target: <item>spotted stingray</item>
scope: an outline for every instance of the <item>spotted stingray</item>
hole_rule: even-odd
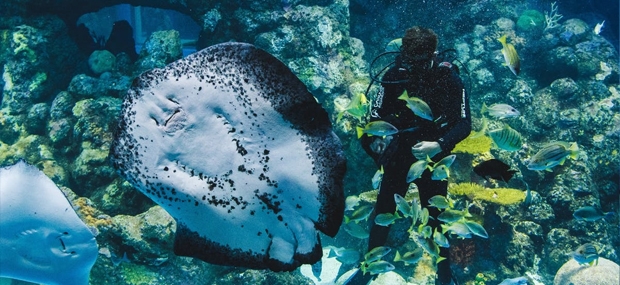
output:
[[[342,183],[346,165],[340,142],[333,132],[326,112],[308,91],[306,87],[284,64],[268,53],[249,44],[227,43],[209,47],[160,69],[148,71],[135,80],[124,101],[119,124],[111,151],[112,163],[123,177],[170,213],[178,221],[174,249],[177,255],[196,257],[209,263],[257,268],[268,268],[275,271],[292,270],[303,264],[319,261],[322,253],[318,231],[334,237],[342,221],[344,206]]]

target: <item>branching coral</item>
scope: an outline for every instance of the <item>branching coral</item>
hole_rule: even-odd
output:
[[[557,10],[558,10],[558,6],[557,6],[556,2],[552,2],[551,5],[551,11],[545,11],[545,26],[544,30],[546,31],[548,30],[559,26],[559,20],[564,16],[560,14],[559,14]]]
[[[104,227],[112,225],[112,220],[108,215],[100,214],[98,210],[94,208],[92,203],[88,198],[80,197],[74,201],[74,206],[78,214],[84,221],[88,226],[92,226],[97,228],[102,226]]]
[[[486,135],[482,135],[475,133],[477,132],[472,132],[467,138],[457,144],[452,151],[454,153],[461,153],[478,154],[488,152],[490,151],[492,144],[492,139]]]

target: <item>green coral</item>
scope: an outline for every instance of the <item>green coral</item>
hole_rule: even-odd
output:
[[[457,144],[452,151],[452,153],[460,153],[477,154],[489,152],[492,146],[492,139],[489,137],[472,131],[468,137],[462,141]]]
[[[36,55],[35,51],[30,48],[28,44],[30,40],[29,39],[24,33],[20,32],[15,32],[12,37],[14,49],[13,48],[13,53],[16,55],[20,53],[24,53],[26,57],[27,58],[32,62],[36,61]]]
[[[482,273],[478,273],[476,276],[473,284],[476,285],[483,285],[487,284],[484,282],[488,281],[488,278]]]
[[[517,20],[517,27],[520,31],[529,32],[536,32],[543,31],[545,24],[545,16],[540,12],[536,10],[525,10]]]
[[[136,264],[132,263],[122,263],[122,275],[127,283],[128,284],[137,285],[141,285],[158,284],[158,278],[157,274],[149,270],[149,268],[143,265]]]
[[[451,184],[448,190],[450,194],[457,195],[466,196],[473,200],[481,200],[502,205],[511,205],[521,203],[525,198],[525,192],[517,189],[507,188],[486,188],[478,184],[472,183],[460,183],[456,184]]]
[[[35,90],[42,84],[47,80],[47,74],[43,72],[38,72],[32,79],[32,81],[29,86],[28,89],[31,93],[32,92]]]

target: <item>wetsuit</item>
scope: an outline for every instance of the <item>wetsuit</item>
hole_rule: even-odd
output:
[[[412,75],[407,69],[397,66],[393,67],[386,72],[382,79],[383,92],[379,92],[371,111],[371,120],[383,120],[395,126],[401,132],[391,137],[363,136],[361,142],[364,149],[374,160],[379,168],[383,166],[384,172],[373,216],[383,213],[394,213],[396,209],[394,194],[398,193],[404,197],[408,188],[406,178],[410,165],[418,160],[412,155],[411,147],[422,141],[438,142],[442,151],[431,159],[436,162],[449,154],[456,144],[468,136],[471,130],[471,121],[468,96],[459,75],[450,64],[444,62]],[[438,209],[428,206],[428,201],[433,195],[447,195],[447,181],[432,180],[430,171],[426,170],[421,177],[414,181],[418,188],[422,207],[427,207],[431,216],[436,219],[429,219],[428,224],[434,228],[439,226],[439,222],[436,218],[440,213]],[[397,99],[406,88],[409,96],[416,96],[428,104],[432,111],[434,122],[416,116],[407,106],[404,100]],[[368,250],[385,244],[390,228],[372,224]],[[447,249],[441,248],[441,256],[449,258]],[[439,267],[449,266],[449,262],[439,262]]]

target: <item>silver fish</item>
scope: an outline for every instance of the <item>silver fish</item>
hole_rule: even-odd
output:
[[[463,222],[471,232],[472,233],[479,236],[484,238],[488,238],[488,234],[484,228],[479,224],[475,222],[466,220],[466,221]]]
[[[344,264],[351,264],[355,263],[359,260],[361,256],[360,252],[354,249],[331,247],[330,250],[328,257],[334,257],[339,261]]]
[[[435,207],[439,209],[444,209],[452,207],[453,205],[450,200],[445,197],[445,196],[440,195],[436,195],[432,197],[428,200],[430,208],[431,207]]]
[[[414,96],[409,97],[407,91],[405,90],[402,95],[397,98],[406,102],[408,107],[412,110],[414,114],[426,120],[433,121],[433,117],[432,112],[428,104],[421,99]]]
[[[364,267],[362,267],[362,272],[363,270],[364,274],[367,272],[373,275],[375,275],[391,271],[395,269],[394,265],[388,262],[383,260],[379,260],[371,263]]]
[[[376,261],[380,259],[391,251],[391,248],[384,246],[380,246],[374,248],[368,252],[364,255],[364,262],[368,264],[369,263]]]
[[[352,236],[356,238],[363,239],[365,239],[369,237],[369,232],[356,223],[348,223],[344,225],[344,230]]]
[[[487,106],[484,102],[482,108],[481,112],[484,114],[484,113],[488,113],[489,115],[498,119],[502,119],[507,118],[516,117],[520,115],[520,112],[515,108],[507,104],[492,104],[491,106]]]
[[[376,215],[375,220],[375,224],[382,226],[388,226],[394,223],[397,219],[401,218],[401,216],[399,216],[397,212],[395,213],[384,213]]]
[[[377,170],[372,178],[371,182],[372,182],[373,189],[379,189],[383,178],[384,170],[382,165],[379,170]]]
[[[527,285],[527,279],[524,277],[518,277],[516,278],[512,278],[503,280],[502,282],[497,285]]]
[[[449,247],[449,243],[445,235],[435,229],[433,235],[433,239],[437,245],[441,247],[447,248]]]
[[[419,247],[414,250],[410,252],[406,252],[406,253],[402,255],[397,251],[394,260],[394,262],[398,262],[400,261],[405,263],[405,265],[408,265],[417,263],[423,256],[423,252],[424,252],[423,248]]]
[[[396,204],[397,210],[401,212],[402,213],[404,217],[411,217],[412,209],[411,205],[401,196],[398,194],[394,194],[394,199]]]
[[[406,182],[409,183],[421,177],[423,173],[428,167],[428,161],[426,160],[418,160],[410,166],[408,173],[407,172]]]
[[[373,207],[369,205],[365,205],[360,207],[352,213],[350,217],[345,215],[344,219],[344,223],[348,223],[351,221],[358,222],[364,220],[366,220],[373,210]]]

